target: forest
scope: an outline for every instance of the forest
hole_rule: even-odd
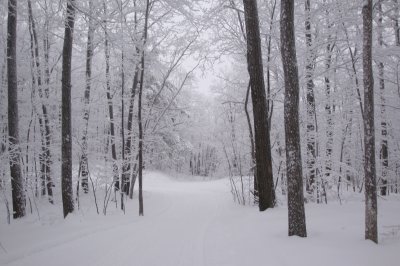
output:
[[[0,265],[51,265],[58,254],[64,254],[61,265],[121,265],[137,257],[137,265],[246,265],[263,262],[263,247],[272,249],[273,242],[263,243],[263,232],[283,246],[302,253],[304,265],[309,265],[303,252],[328,243],[340,243],[340,235],[351,238],[358,251],[338,257],[331,252],[353,247],[327,246],[320,256],[334,265],[396,265],[400,258],[395,250],[400,247],[400,15],[399,0],[91,0],[7,0],[0,4]],[[95,262],[85,260],[93,243],[119,242],[113,249],[101,245],[99,251],[124,253],[120,260],[106,259]],[[74,242],[86,248],[76,249],[75,261],[62,252]],[[272,265],[292,265],[297,260],[283,262],[285,255],[277,252]],[[229,255],[229,249],[244,254],[248,248],[251,254],[242,258]],[[135,253],[129,254],[130,241],[138,242]],[[303,241],[313,241],[317,235],[317,242],[295,242],[286,236],[296,236]],[[320,232],[335,232],[331,241]],[[242,244],[230,243],[228,235]],[[167,239],[174,239],[169,252]],[[385,248],[379,250],[371,242]]]

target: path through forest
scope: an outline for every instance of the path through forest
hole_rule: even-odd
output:
[[[287,237],[287,211],[285,205],[259,214],[256,207],[245,207],[234,205],[229,192],[229,184],[227,179],[212,181],[185,181],[172,179],[161,173],[152,173],[145,176],[145,217],[137,217],[137,199],[128,203],[125,216],[113,206],[109,206],[109,215],[100,219],[93,213],[93,202],[83,202],[80,210],[65,221],[57,217],[58,213],[42,213],[41,221],[28,219],[14,222],[11,226],[0,223],[0,241],[4,249],[0,251],[0,265],[74,265],[136,265],[140,266],[155,265],[187,266],[202,265],[253,265],[262,263],[264,265],[356,265],[397,265],[400,260],[400,201],[396,199],[380,203],[380,238],[381,242],[378,246],[363,240],[363,203],[357,199],[344,204],[332,203],[328,206],[306,205],[309,238]]]

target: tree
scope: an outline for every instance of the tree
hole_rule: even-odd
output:
[[[75,15],[75,11],[74,0],[68,0],[66,13],[65,24],[64,41],[62,57],[62,132],[62,167],[61,171],[62,181],[62,191],[63,211],[64,217],[73,212],[74,208],[72,180],[72,147],[71,124],[71,64],[73,40],[73,35]]]
[[[138,170],[139,184],[139,216],[144,216],[143,209],[143,194],[142,190],[143,160],[143,137],[142,114],[142,103],[143,85],[144,81],[145,61],[145,52],[144,48],[143,48],[141,58],[141,67],[140,82],[138,100],[138,116],[139,138],[139,144],[138,148],[139,160]],[[146,45],[147,37],[148,24],[150,4],[148,0],[146,2],[146,7],[145,18],[143,38],[142,39],[143,43],[143,47]]]
[[[316,175],[316,171],[315,167],[316,161],[316,116],[315,107],[314,84],[313,80],[314,64],[314,57],[312,45],[311,22],[310,0],[305,0],[305,12],[306,16],[305,23],[306,53],[306,85],[307,89],[306,94],[307,128],[307,158],[306,162],[307,164],[307,182],[306,186],[309,193],[312,193],[314,188]]]
[[[53,190],[52,192],[53,185],[51,175],[51,169],[50,165],[51,163],[50,142],[51,134],[50,130],[48,109],[46,105],[42,102],[41,106],[42,114],[39,114],[39,120],[41,136],[42,148],[41,157],[40,155],[41,187],[42,195],[45,195],[47,189],[48,198],[50,203],[53,203]],[[30,30],[32,62],[33,61],[32,67],[36,70],[32,75],[36,74],[36,78],[32,79],[36,81],[40,99],[43,101],[44,97],[48,98],[48,88],[45,89],[45,96],[43,93],[43,89],[42,74],[40,62],[38,39],[36,29],[36,25],[33,16],[32,5],[30,0],[28,0],[29,26]],[[48,85],[47,78],[46,79],[46,85]],[[46,73],[47,71],[47,63],[46,65]]]
[[[21,162],[19,144],[19,128],[18,105],[17,67],[16,52],[17,30],[17,0],[8,0],[8,7],[7,38],[7,68],[8,90],[8,120],[9,142],[10,169],[12,193],[13,211],[13,218],[15,219],[25,216],[25,197],[23,180],[20,162]]]
[[[90,101],[90,97],[92,73],[92,61],[94,49],[93,39],[95,30],[93,20],[93,11],[92,13],[93,5],[93,0],[89,0],[89,10],[88,33],[87,37],[86,60],[86,80],[84,95],[84,109],[83,118],[84,122],[82,140],[82,154],[80,159],[82,180],[81,182],[84,193],[88,193],[89,188],[88,177],[89,173],[88,168],[88,145],[87,140],[90,110],[89,107]]]
[[[113,165],[113,180],[115,188],[118,189],[120,188],[118,173],[117,155],[116,146],[116,138],[115,129],[114,112],[112,98],[111,86],[110,63],[110,56],[109,37],[107,25],[107,18],[103,20],[104,26],[104,46],[106,66],[105,72],[106,76],[106,90],[107,88],[106,94],[108,102],[108,112],[110,124],[110,129],[109,129],[111,137],[111,149]],[[104,14],[107,17],[107,8],[105,0],[103,3]]]
[[[372,11],[372,0],[365,0],[362,7],[363,21],[363,71],[364,93],[364,132],[365,160],[364,164],[365,180],[365,239],[378,243],[377,216],[377,198],[376,185],[375,150],[374,107],[374,83],[372,65],[372,30],[373,26]]]
[[[253,106],[255,147],[256,167],[256,175],[258,184],[259,210],[263,211],[269,208],[273,208],[275,203],[275,195],[273,179],[271,151],[268,118],[267,100],[266,98],[262,60],[261,45],[259,23],[257,6],[257,2],[252,0],[243,0],[245,14],[245,18],[247,42],[247,58],[248,70],[250,78],[251,93]]]
[[[286,161],[288,190],[289,236],[296,235],[302,237],[307,237],[304,207],[302,166],[300,144],[299,119],[299,87],[298,72],[296,54],[294,28],[294,0],[281,0],[281,20],[280,25],[281,47],[281,52],[284,75],[285,89],[284,112],[285,135],[286,147]]]
[[[380,97],[381,103],[380,107],[381,123],[381,141],[380,146],[381,172],[381,195],[386,196],[388,192],[388,188],[387,184],[388,182],[387,178],[388,174],[388,138],[388,127],[386,119],[386,110],[385,87],[385,78],[384,80],[385,70],[384,63],[381,61],[377,62],[378,66],[379,84]],[[383,17],[382,2],[381,0],[377,2],[378,16],[378,28],[377,26],[378,34],[378,44],[381,49],[383,46]]]

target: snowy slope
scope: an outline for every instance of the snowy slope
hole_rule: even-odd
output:
[[[214,181],[185,181],[172,179],[163,174],[153,172],[147,174],[144,179],[145,197],[145,217],[138,217],[137,200],[129,201],[125,215],[111,204],[107,216],[95,214],[92,202],[83,200],[81,210],[64,220],[58,206],[41,213],[40,221],[32,216],[8,225],[1,216],[0,233],[0,265],[91,265],[95,266],[110,265],[164,266],[221,265],[332,265],[353,266],[380,265],[391,266],[400,265],[400,202],[397,197],[379,201],[379,214],[380,244],[376,245],[363,239],[364,220],[364,206],[360,199],[343,204],[333,203],[326,205],[306,204],[308,238],[287,237],[287,209],[283,206],[261,213],[254,207],[242,207],[234,204],[229,193],[229,183],[226,179]]]

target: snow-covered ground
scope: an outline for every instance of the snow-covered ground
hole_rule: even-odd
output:
[[[400,198],[379,199],[379,246],[364,240],[364,207],[361,197],[341,204],[333,202],[326,205],[306,204],[308,238],[287,237],[287,208],[283,206],[260,213],[256,207],[240,206],[233,203],[230,193],[229,181],[225,179],[214,181],[186,181],[171,178],[161,173],[153,172],[146,174],[144,181],[144,217],[138,217],[137,199],[128,202],[125,215],[110,202],[107,216],[97,215],[91,197],[83,198],[80,210],[64,220],[59,206],[39,208],[40,221],[35,213],[8,226],[4,217],[0,217],[0,265],[52,265],[65,266],[91,265],[95,266],[108,265],[162,266],[223,265],[288,265],[361,266],[374,265],[396,266],[400,265]],[[103,198],[99,195],[99,206],[102,213]]]

